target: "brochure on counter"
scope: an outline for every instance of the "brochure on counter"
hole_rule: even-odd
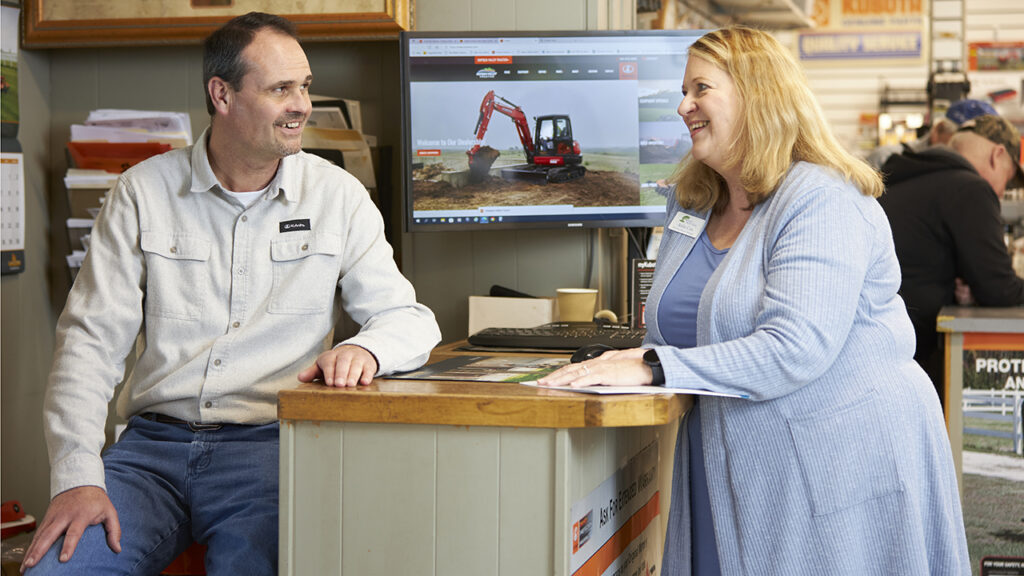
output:
[[[458,356],[435,362],[415,371],[390,375],[391,379],[462,381],[518,383],[539,388],[545,388],[537,385],[538,380],[568,363],[565,358],[516,356]],[[553,389],[593,394],[686,394],[740,398],[747,396],[687,388],[671,388],[647,386],[594,386],[585,388],[574,388],[562,387]]]

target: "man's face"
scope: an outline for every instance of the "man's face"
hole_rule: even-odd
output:
[[[275,162],[282,157],[300,152],[302,131],[311,111],[311,106],[308,91],[312,76],[307,59],[300,45],[291,37],[274,31],[263,30],[258,32],[252,43],[243,50],[242,57],[249,67],[238,91],[232,91],[233,97],[226,117],[239,153],[247,156],[247,160],[253,162]]]

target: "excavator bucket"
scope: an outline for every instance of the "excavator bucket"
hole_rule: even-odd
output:
[[[480,182],[488,178],[491,167],[500,154],[499,151],[488,146],[482,146],[474,154],[466,153],[469,157],[470,177],[470,182]]]

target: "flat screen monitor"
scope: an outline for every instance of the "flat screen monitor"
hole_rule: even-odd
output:
[[[657,181],[669,177],[691,145],[687,128],[677,113],[688,47],[706,31],[700,30],[668,31],[613,31],[506,33],[446,33],[406,32],[401,35],[403,106],[403,164],[405,216],[407,231],[465,230],[523,228],[643,227],[663,224],[666,191]]]

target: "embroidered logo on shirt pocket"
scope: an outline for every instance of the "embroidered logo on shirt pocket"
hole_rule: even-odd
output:
[[[337,257],[340,252],[341,238],[336,234],[314,232],[301,234],[292,232],[271,242],[271,256],[273,272],[273,287],[268,312],[278,314],[317,314],[328,310],[334,299],[340,272]]]
[[[797,456],[811,502],[812,512],[815,516],[827,515],[900,490],[899,474],[888,426],[879,412],[877,392],[872,392],[848,404],[816,413],[807,418],[788,421],[796,447]]]
[[[206,297],[206,283],[201,280],[210,273],[206,265],[211,253],[211,242],[191,235],[151,232],[142,232],[140,241],[146,262],[146,298],[145,309],[147,315],[172,319],[193,321],[201,318]]]

